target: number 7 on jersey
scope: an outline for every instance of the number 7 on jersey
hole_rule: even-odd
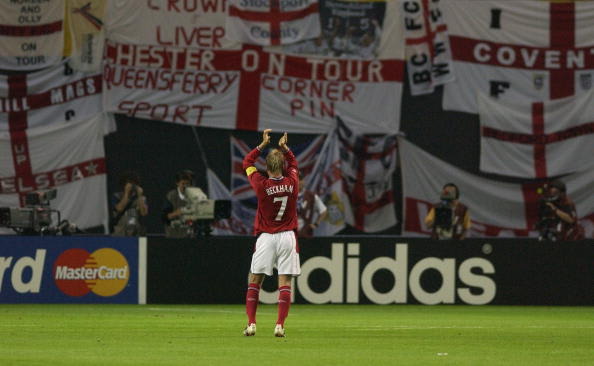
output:
[[[280,221],[285,211],[288,199],[288,196],[283,196],[281,197],[275,197],[273,200],[274,203],[279,202],[280,200],[281,204],[280,208],[275,219],[276,221]]]

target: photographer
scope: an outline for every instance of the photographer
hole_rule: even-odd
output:
[[[459,240],[464,239],[467,231],[471,227],[471,222],[468,208],[463,204],[459,200],[460,193],[458,187],[452,183],[448,183],[443,186],[440,196],[440,202],[433,205],[425,219],[425,223],[428,228],[432,230],[431,238],[442,240],[450,239]]]
[[[167,238],[185,238],[194,237],[199,231],[209,231],[209,227],[196,227],[196,223],[202,225],[203,223],[186,222],[183,216],[183,209],[191,202],[187,196],[186,188],[193,186],[194,174],[191,170],[184,170],[176,174],[175,179],[176,188],[167,192],[162,214],[162,220],[165,226],[165,233]],[[207,199],[206,195],[200,190],[200,199]]]
[[[567,195],[565,185],[561,180],[556,180],[544,186],[543,196],[539,202],[539,210],[538,208],[539,219],[537,226],[539,233],[539,240],[564,241],[578,240],[584,238],[583,228],[578,223],[575,205]]]
[[[145,235],[146,231],[141,218],[147,216],[148,212],[148,208],[146,198],[143,194],[143,188],[139,185],[140,181],[138,174],[132,171],[122,173],[119,181],[122,191],[115,193],[112,198],[112,214],[111,223],[113,235],[120,236],[140,236]]]

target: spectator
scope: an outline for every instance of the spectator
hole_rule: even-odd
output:
[[[305,189],[305,183],[303,177],[300,175],[299,186],[299,193],[297,206],[298,216],[298,233],[299,237],[309,237],[313,236],[314,231],[327,216],[328,212],[327,208],[318,195],[311,191]]]

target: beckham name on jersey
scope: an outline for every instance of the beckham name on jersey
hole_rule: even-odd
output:
[[[272,195],[278,193],[286,193],[284,192],[292,193],[294,188],[293,185],[277,185],[266,188],[266,191],[267,195]]]

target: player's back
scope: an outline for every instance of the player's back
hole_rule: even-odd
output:
[[[298,182],[294,179],[285,176],[277,178],[264,178],[259,180],[259,186],[257,190],[258,205],[257,214],[255,222],[255,230],[256,234],[263,232],[272,233],[297,229],[297,210]]]

